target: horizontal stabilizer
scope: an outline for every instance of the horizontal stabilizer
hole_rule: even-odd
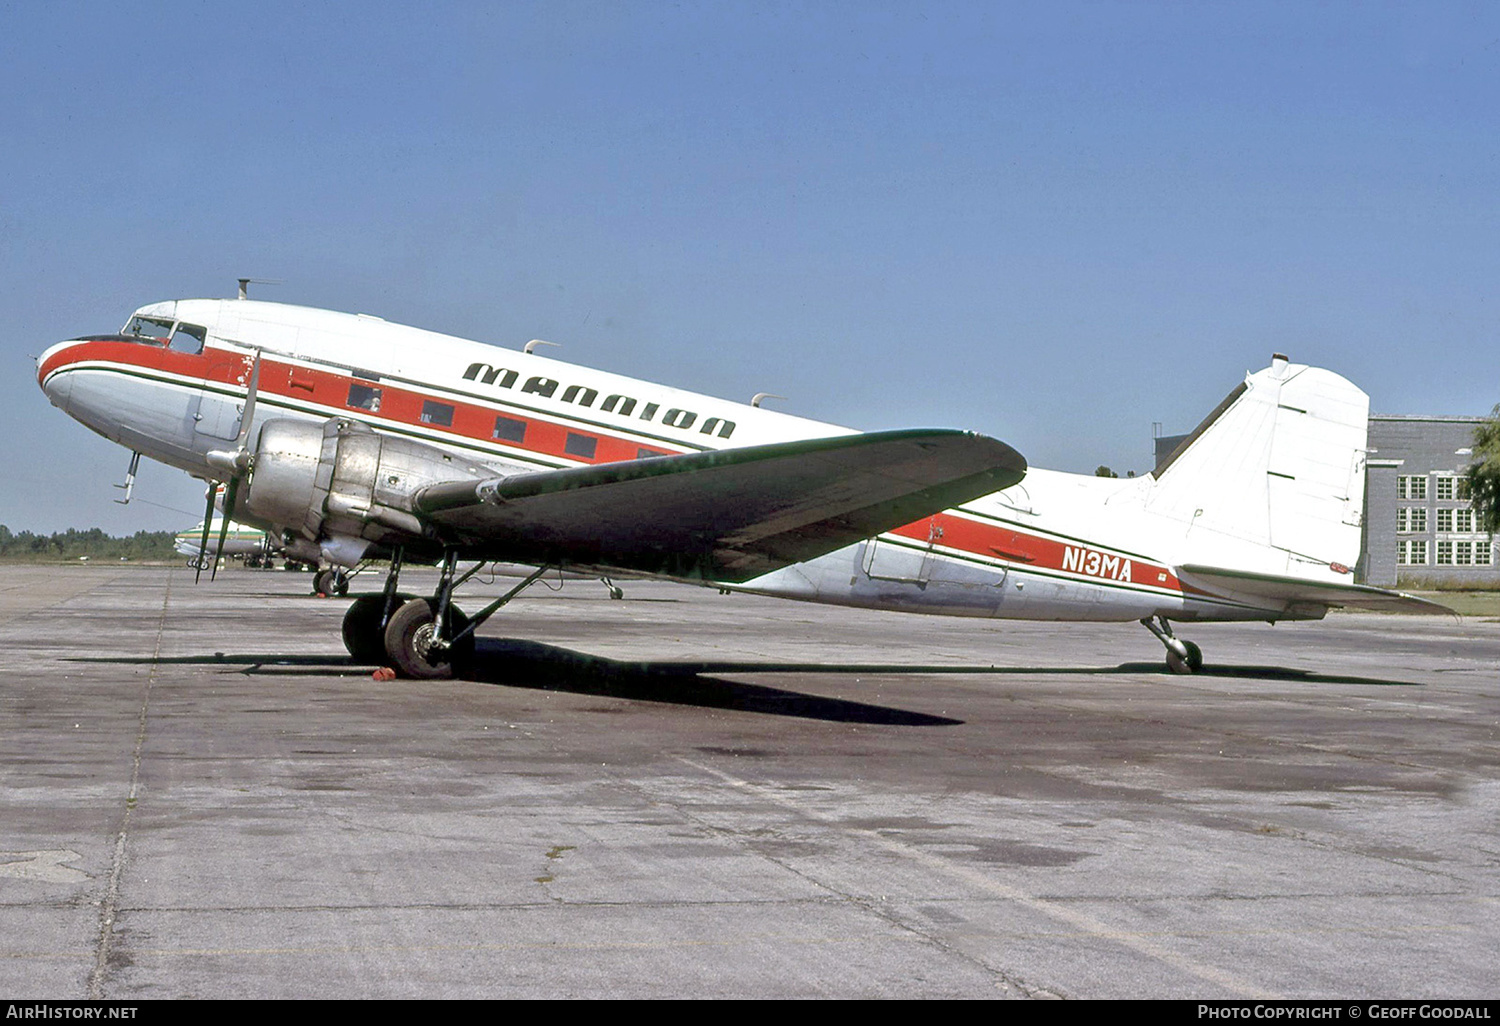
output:
[[[987,436],[952,430],[901,430],[702,452],[428,486],[417,495],[415,512],[447,533],[458,534],[477,556],[525,563],[586,565],[665,574],[681,578],[742,582],[792,563],[808,560],[1019,482],[1026,474],[1026,460],[1012,448]]]
[[[1348,607],[1390,612],[1457,615],[1455,611],[1441,604],[1406,593],[1351,583],[1322,582],[1287,576],[1256,573],[1198,565],[1185,565],[1179,568],[1179,576],[1183,583],[1227,597],[1246,596],[1258,599],[1284,600],[1288,604],[1314,604],[1329,607]]]

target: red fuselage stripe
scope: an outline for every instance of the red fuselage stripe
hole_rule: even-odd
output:
[[[274,396],[360,417],[377,411],[349,406],[351,384],[380,390],[378,418],[573,463],[606,463],[674,452],[668,443],[645,444],[588,426],[567,426],[508,406],[498,409],[449,394],[430,395],[394,383],[389,379],[372,380],[262,357],[258,389],[261,396]],[[1079,580],[1130,586],[1136,589],[1182,593],[1186,589],[1168,567],[1079,542],[1051,538],[946,511],[896,529],[890,533],[917,543],[976,557],[984,562],[1070,575]],[[251,359],[243,354],[210,348],[199,354],[187,354],[154,345],[111,341],[81,341],[54,354],[38,369],[39,382],[68,365],[84,362],[112,363],[135,369],[154,370],[231,388],[245,388]],[[525,423],[524,439],[515,441],[496,433],[496,417]],[[423,416],[427,403],[451,408],[451,423],[444,424]]]

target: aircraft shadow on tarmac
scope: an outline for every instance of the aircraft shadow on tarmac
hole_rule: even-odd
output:
[[[528,640],[481,638],[464,679],[479,683],[843,722],[915,726],[957,726],[963,720],[849,700],[810,695],[723,677],[763,673],[889,675],[1095,676],[1170,675],[1161,663],[1126,663],[1111,667],[1053,667],[974,665],[858,664],[756,661],[622,661]],[[363,675],[369,668],[317,655],[291,656],[216,652],[212,655],[151,658],[76,657],[69,661],[244,666],[240,673],[279,676],[327,676],[336,667]],[[1421,686],[1415,683],[1269,666],[1208,665],[1188,680],[1235,679],[1318,685],[1339,684],[1387,687]]]

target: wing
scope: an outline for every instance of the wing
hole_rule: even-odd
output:
[[[447,482],[426,487],[415,496],[415,512],[463,544],[475,557],[538,564],[563,563],[659,573],[681,578],[738,582],[815,557],[1021,481],[1027,462],[1014,449],[990,437],[958,431],[907,430],[862,434],[654,458],[473,481]]]
[[[1279,600],[1291,603],[1360,608],[1391,612],[1456,615],[1455,611],[1438,603],[1407,593],[1363,585],[1316,581],[1287,576],[1255,573],[1198,565],[1185,565],[1180,568],[1180,579],[1210,592],[1230,597]]]

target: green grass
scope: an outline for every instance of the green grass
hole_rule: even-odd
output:
[[[1424,590],[1411,592],[1421,597],[1442,604],[1465,616],[1484,617],[1500,617],[1500,591],[1440,590],[1442,591]]]

